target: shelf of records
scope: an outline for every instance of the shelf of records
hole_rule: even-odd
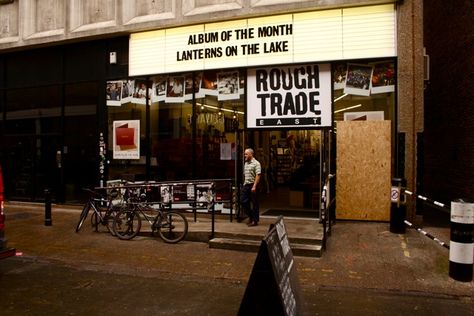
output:
[[[208,213],[212,212],[212,202],[214,202],[214,212],[220,214],[231,214],[232,183],[232,179],[198,180],[190,180],[171,182],[139,181],[132,182],[118,179],[116,180],[108,180],[106,188],[109,194],[113,190],[119,190],[119,194],[115,203],[119,203],[128,195],[133,195],[139,197],[141,201],[148,203],[155,207],[159,207],[163,205],[168,208],[192,212],[195,211],[199,213]]]
[[[278,184],[284,184],[288,182],[290,178],[291,174],[291,168],[292,160],[291,155],[288,148],[283,148],[279,147],[278,149],[277,147],[277,156],[276,154],[277,162],[276,179]]]

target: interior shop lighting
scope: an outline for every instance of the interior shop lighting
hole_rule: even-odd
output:
[[[333,102],[336,102],[342,99],[343,98],[349,94],[342,94],[344,95],[337,97],[339,98],[334,99]]]
[[[345,111],[352,109],[357,108],[362,106],[362,104],[358,104],[353,106],[352,106],[341,109],[334,111],[334,113],[337,113]]]
[[[231,109],[227,109],[222,107],[218,107],[205,104],[202,104],[197,102],[196,104],[199,106],[201,106],[201,109],[206,108],[212,109],[220,111],[230,112],[231,113],[244,114],[244,112],[240,111],[233,110]]]

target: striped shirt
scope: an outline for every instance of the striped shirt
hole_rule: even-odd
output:
[[[261,174],[261,164],[254,157],[249,163],[249,161],[245,161],[244,168],[244,185],[247,184],[253,184],[257,175]]]

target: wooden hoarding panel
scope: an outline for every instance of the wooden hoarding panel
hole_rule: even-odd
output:
[[[337,162],[336,217],[340,219],[386,221],[390,219],[391,159],[391,121],[339,121],[337,125]]]

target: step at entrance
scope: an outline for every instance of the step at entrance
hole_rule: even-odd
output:
[[[323,231],[323,227],[318,220],[310,219],[304,219],[284,218],[284,221],[293,255],[297,256],[314,257],[322,257],[324,235]],[[249,228],[245,225],[239,224],[238,228],[231,230],[229,226],[224,229],[218,229],[215,234],[213,239],[209,240],[209,247],[212,248],[251,252],[257,252],[260,246],[261,242],[268,230],[270,223],[275,222],[276,218],[261,218],[261,225],[254,227]]]
[[[242,251],[253,252],[257,252],[260,246],[261,241],[257,240],[237,238],[226,238],[218,237],[210,240],[209,245],[210,248]],[[314,244],[292,243],[290,240],[290,245],[292,252],[294,256],[315,257],[322,257],[322,246],[319,244]]]

